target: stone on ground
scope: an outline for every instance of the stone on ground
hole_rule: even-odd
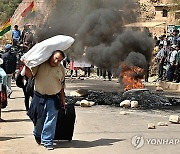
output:
[[[131,108],[137,108],[138,106],[138,101],[131,101]]]
[[[180,117],[177,115],[171,115],[169,118],[169,122],[175,123],[179,123],[180,121]]]
[[[163,91],[163,88],[159,86],[157,88],[156,86],[156,91]]]
[[[148,129],[155,129],[156,128],[154,123],[149,123],[148,125]]]
[[[127,112],[125,111],[120,111],[120,114],[123,115],[127,115]]]
[[[96,102],[91,101],[83,100],[80,102],[80,106],[83,107],[90,107],[96,104],[94,103]]]
[[[168,126],[168,123],[164,122],[158,122],[157,125],[160,126]]]
[[[125,100],[120,103],[120,107],[130,107],[131,105],[131,104],[130,100]]]

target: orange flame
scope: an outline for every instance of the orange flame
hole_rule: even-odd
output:
[[[131,89],[135,89],[144,88],[144,86],[141,81],[142,77],[143,77],[144,71],[142,68],[135,66],[130,67],[124,64],[121,66],[122,70],[120,76],[121,76],[123,84],[124,84],[124,90],[126,91]]]

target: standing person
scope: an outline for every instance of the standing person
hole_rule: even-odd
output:
[[[156,56],[156,59],[159,65],[158,68],[158,80],[162,80],[163,78],[163,67],[165,59],[165,49],[163,48],[163,44],[160,44],[159,46],[159,50]]]
[[[85,77],[89,78],[91,73],[91,65],[86,56],[86,51],[87,53],[88,46],[85,46],[84,48],[84,52],[81,59],[82,60],[82,64],[84,65],[83,69],[84,71],[84,75]]]
[[[70,76],[72,79],[74,70],[75,72],[75,77],[79,76],[78,75],[78,72],[76,71],[80,68],[74,67],[74,61],[72,59],[70,62]]]
[[[4,70],[0,67],[0,85],[1,83],[0,87],[1,85],[1,90],[0,91],[2,91],[2,86],[5,85],[5,87],[7,83],[6,82],[6,74]],[[1,118],[1,113],[2,103],[0,100],[0,122],[5,122],[5,120]],[[0,65],[4,64],[3,63],[3,59],[0,58]]]
[[[11,86],[11,82],[13,74],[14,73],[15,73],[17,62],[17,58],[15,52],[12,50],[11,49],[12,45],[11,44],[7,44],[6,46],[5,44],[5,52],[2,56],[2,58],[4,62],[2,66],[2,67],[6,73],[7,75],[7,85],[10,90],[10,92],[8,93],[8,97],[9,99],[12,92]]]
[[[107,70],[103,70],[103,77],[105,82],[106,78],[106,73],[107,71],[108,79],[109,81],[113,80],[110,78],[112,78],[112,74],[110,69]]]
[[[148,82],[149,74],[149,70],[150,64],[147,63],[147,65],[145,69],[145,82]]]
[[[17,45],[19,42],[21,38],[21,32],[18,28],[18,25],[15,25],[13,30],[12,31],[12,35],[13,45],[17,46]]]
[[[102,69],[98,67],[97,68],[97,77],[100,78],[102,77],[103,73],[102,74]]]
[[[29,25],[25,24],[22,32],[22,36],[21,37],[23,43],[23,39],[25,34],[28,30],[29,29]]]
[[[53,150],[53,141],[55,133],[58,111],[60,108],[65,106],[65,98],[64,94],[65,80],[65,70],[61,62],[64,58],[65,56],[63,52],[59,50],[55,50],[49,59],[43,63],[31,69],[31,71],[27,66],[26,69],[26,74],[29,78],[33,76],[35,77],[35,90],[31,104],[28,114],[32,120],[34,124],[34,129],[33,133],[35,137],[36,142],[39,144],[43,144],[45,148],[49,150]]]
[[[86,77],[90,77],[91,71],[91,67],[85,67],[84,70],[84,76]]]
[[[173,81],[174,77],[175,70],[176,66],[175,68],[176,60],[176,56],[177,52],[176,49],[176,45],[172,45],[171,47],[172,49],[171,53],[169,55],[169,66],[167,72],[167,81],[171,81],[169,82]]]
[[[29,48],[30,50],[35,43],[34,36],[30,28],[28,26],[28,29],[27,27],[23,33],[23,39],[22,37],[23,44],[24,46],[28,46],[28,50]]]
[[[177,45],[178,43],[178,35],[179,31],[177,30],[173,30],[172,36],[171,39],[171,44],[173,45]]]
[[[159,44],[163,44],[164,47],[168,46],[167,45],[166,35],[162,35],[160,38],[160,40]]]
[[[180,46],[177,46],[177,50],[176,61],[176,83],[179,83],[180,81]]]

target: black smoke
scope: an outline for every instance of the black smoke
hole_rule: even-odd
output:
[[[142,65],[145,64],[151,60],[152,45],[153,43],[152,39],[145,34],[138,31],[135,32],[131,30],[125,30],[117,36],[115,40],[109,45],[104,44],[104,43],[93,47],[89,47],[87,51],[87,56],[89,61],[93,64],[98,66],[102,68],[106,68],[111,67],[111,68],[118,67],[125,59],[127,64],[128,63],[127,61],[136,65],[136,63],[141,63],[141,67],[143,67]],[[133,52],[133,56],[130,55],[127,59],[127,56]],[[138,56],[141,54],[143,56]]]
[[[133,62],[134,65],[146,65],[150,62],[151,58],[151,54],[153,47],[153,42],[152,38],[145,33],[139,29],[126,28],[126,24],[132,23],[138,21],[139,10],[139,6],[136,0],[71,0],[57,0],[57,6],[56,8],[49,17],[43,27],[38,31],[39,41],[50,37],[59,34],[69,35],[75,38],[75,42],[72,48],[68,51],[66,51],[67,54],[75,59],[79,59],[83,55],[85,46],[88,47],[86,51],[86,57],[91,64],[97,66],[101,68],[109,69],[118,69],[121,63],[125,61]],[[133,51],[135,56],[131,56]]]

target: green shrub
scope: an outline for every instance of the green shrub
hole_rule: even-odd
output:
[[[2,2],[0,4],[0,17],[1,21],[0,19],[1,24],[2,24],[9,18],[14,14],[14,12],[18,6],[22,1],[23,0],[1,0]]]

